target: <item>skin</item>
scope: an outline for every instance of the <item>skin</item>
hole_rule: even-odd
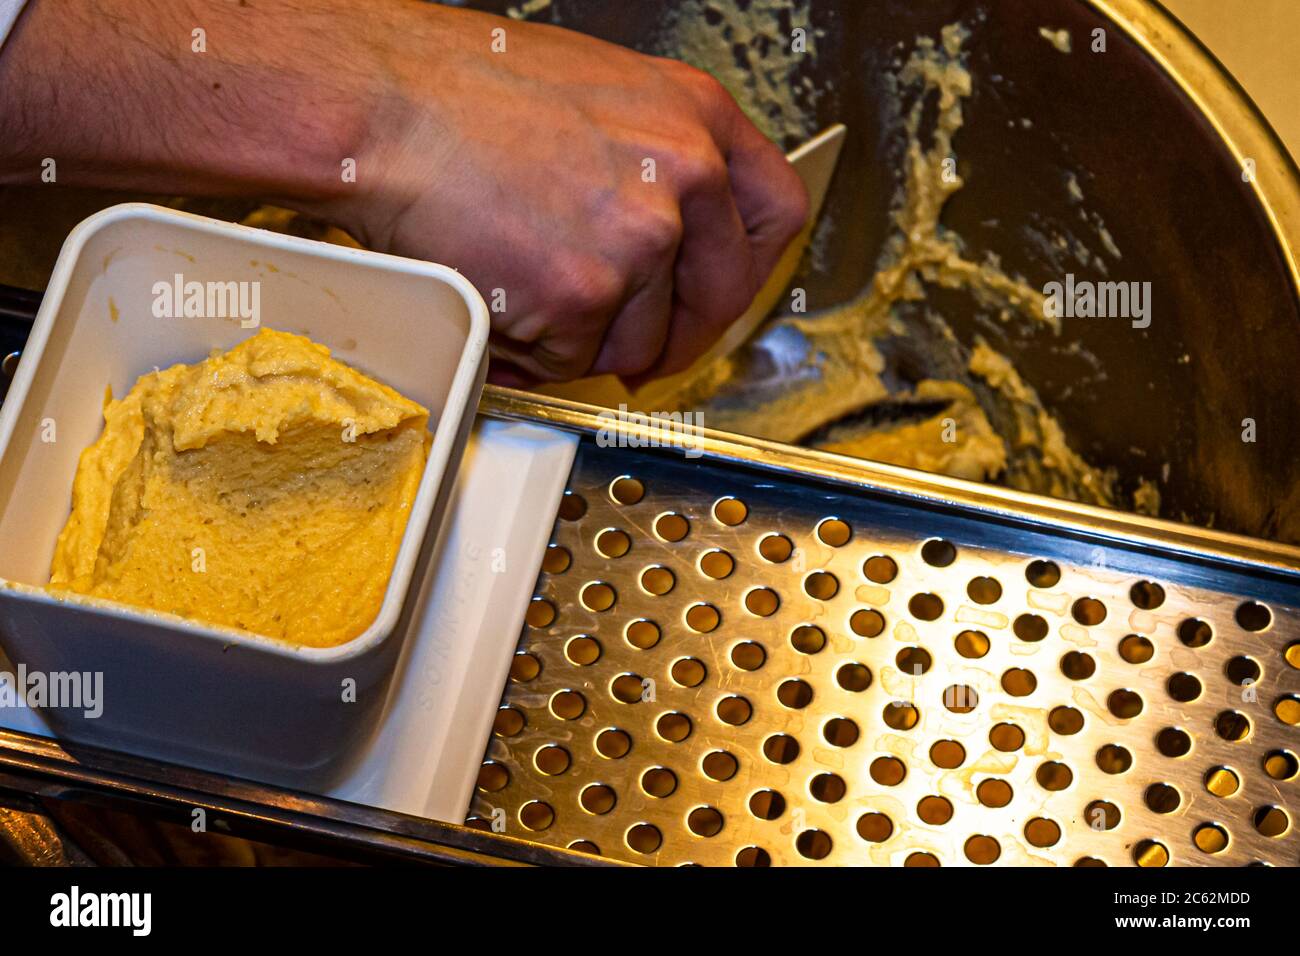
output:
[[[807,194],[778,149],[750,124],[724,89],[708,75],[676,61],[649,57],[563,29],[405,0],[175,0],[30,0],[0,59],[0,183],[39,183],[43,158],[56,159],[59,184],[194,195],[247,196],[272,201],[339,225],[371,248],[455,265],[491,300],[504,289],[506,309],[493,315],[494,380],[511,385],[612,373],[639,380],[685,369],[742,313],[807,215]],[[194,28],[206,31],[206,53],[191,51]],[[492,52],[495,29],[505,29],[506,52]],[[356,182],[343,180],[343,160],[355,159]]]

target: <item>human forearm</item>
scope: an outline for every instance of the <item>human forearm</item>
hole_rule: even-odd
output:
[[[261,0],[247,6],[228,0],[31,0],[0,57],[0,182],[40,182],[45,160],[54,160],[57,182],[85,186],[196,194],[275,195],[306,200],[331,198],[341,190],[340,162],[360,148],[379,109],[381,62],[369,53],[363,26],[341,36],[336,27],[343,12],[339,0]],[[196,50],[195,30],[202,30],[203,51]]]

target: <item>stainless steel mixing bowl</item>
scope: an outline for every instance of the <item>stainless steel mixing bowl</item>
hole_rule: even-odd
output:
[[[850,300],[869,281],[888,234],[902,144],[889,105],[888,76],[917,41],[958,20],[967,26],[974,88],[956,144],[965,186],[948,205],[943,222],[963,237],[974,260],[990,252],[1037,288],[1072,271],[1079,280],[1151,282],[1151,327],[1139,331],[1123,320],[1073,320],[1061,338],[988,321],[970,295],[932,290],[928,301],[968,344],[978,331],[1009,356],[1062,421],[1074,447],[1096,465],[1116,467],[1129,491],[1141,476],[1158,483],[1164,499],[1162,515],[1277,540],[1300,541],[1300,451],[1296,443],[1300,388],[1294,369],[1300,349],[1296,251],[1300,244],[1300,179],[1295,164],[1239,86],[1192,36],[1156,3],[1134,0],[792,0],[822,32],[797,71],[821,92],[812,110],[812,129],[843,120],[851,133],[824,211],[831,232],[821,254],[796,279],[814,310]],[[661,54],[676,0],[556,0],[532,17]],[[1068,259],[1045,237],[1080,234],[1080,212],[1063,185],[1073,172],[1087,195],[1086,212],[1103,221],[1123,255],[1106,274]],[[905,381],[958,370],[935,368],[923,343],[892,342],[891,361]],[[1070,30],[1074,52],[1063,56],[1040,36],[1041,27]],[[489,0],[471,6],[502,13],[518,3]],[[1105,31],[1105,53],[1091,49],[1095,29]],[[1242,441],[1247,419],[1254,421],[1255,442]],[[718,0],[720,5],[752,6],[744,0]]]

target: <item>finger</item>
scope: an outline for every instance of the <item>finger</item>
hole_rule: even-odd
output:
[[[499,359],[494,357],[490,363],[487,380],[490,384],[518,389],[528,389],[534,387],[539,383],[535,376],[526,373],[513,363],[505,359]]]
[[[590,373],[632,376],[642,373],[657,363],[667,344],[673,308],[673,280],[674,256],[670,254],[661,259],[654,274],[627,302],[611,324]]]
[[[778,148],[742,115],[737,115],[732,132],[728,159],[733,195],[748,235],[760,281],[766,279],[791,241],[805,226],[809,217],[809,197],[800,177]]]

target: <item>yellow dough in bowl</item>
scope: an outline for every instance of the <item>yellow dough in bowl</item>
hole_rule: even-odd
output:
[[[178,365],[142,376],[123,399],[106,401],[104,433],[81,456],[74,484],[71,516],[57,541],[49,587],[173,613],[197,621],[228,626],[306,646],[337,646],[363,633],[377,616],[422,475],[429,442],[427,409],[330,357],[329,350],[302,336],[265,329],[230,350],[193,365]]]

